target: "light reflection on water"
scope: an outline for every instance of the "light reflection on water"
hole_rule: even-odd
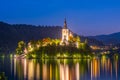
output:
[[[0,59],[0,72],[5,72],[6,76],[7,76],[8,80],[118,80],[120,79],[119,75],[120,76],[119,64],[120,62],[119,60],[109,59],[110,58],[95,59],[89,60],[91,59],[56,59],[58,60],[48,59],[43,60],[35,59],[30,59],[32,60],[26,59],[11,59],[5,58],[7,59]]]

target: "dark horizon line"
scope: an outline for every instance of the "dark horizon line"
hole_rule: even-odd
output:
[[[63,26],[53,25],[39,25],[41,24],[38,25],[34,24],[22,23],[11,23],[4,21],[0,21],[0,23],[2,23],[10,25],[29,25],[39,27],[40,26],[47,27],[45,26],[49,27],[47,26],[52,27],[61,27],[61,29],[64,25]],[[114,32],[106,34],[102,34],[94,35],[83,35],[76,33],[77,34],[83,36],[89,37],[96,36],[105,36],[113,34],[120,33],[120,31],[118,32]]]

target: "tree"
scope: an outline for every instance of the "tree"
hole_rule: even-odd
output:
[[[74,37],[69,36],[69,40],[68,43],[69,41],[69,46],[71,46],[75,47],[76,45],[75,46],[76,42],[76,38]]]
[[[83,45],[83,49],[85,53],[91,53],[91,49],[89,45],[88,44],[88,40],[86,39],[84,44]]]
[[[88,39],[85,39],[85,44],[88,44]]]
[[[46,46],[49,44],[51,44],[51,42],[52,42],[50,38],[45,38],[41,41],[43,41],[43,45]]]
[[[24,41],[20,41],[19,43],[18,41],[18,47],[16,49],[16,54],[20,54],[19,55],[25,52],[24,51],[26,45]]]
[[[81,46],[81,41],[79,36],[77,36],[76,41],[77,39],[77,44],[76,42],[77,48],[79,48],[80,50]]]
[[[81,43],[81,40],[79,36],[77,36],[77,42]]]
[[[55,41],[53,38],[52,43],[55,43],[56,45],[56,46],[60,44],[60,40],[59,39],[55,39]]]

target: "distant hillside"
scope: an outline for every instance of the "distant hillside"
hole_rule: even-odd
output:
[[[61,36],[61,29],[63,29],[59,26],[37,26],[22,24],[11,25],[6,23],[0,22],[0,50],[4,51],[2,52],[7,51],[11,51],[15,50],[15,46],[16,47],[18,42],[22,40],[26,42],[30,41],[31,40],[36,40],[48,37],[53,38],[60,38]]]
[[[37,40],[42,39],[48,37],[55,39],[56,38],[61,39],[61,33],[62,27],[58,26],[37,26],[33,25],[19,24],[15,24],[13,25],[2,22],[0,22],[0,52],[6,52],[6,53],[14,51],[16,47],[18,42],[22,40],[26,42],[30,41],[31,40]],[[94,39],[90,39],[86,37],[81,36],[81,40],[83,41],[87,38],[90,45],[103,45],[103,43]]]
[[[103,42],[95,39],[93,38],[86,37],[84,36],[80,36],[81,42],[83,42],[87,39],[89,45],[98,46],[104,46]]]
[[[107,35],[104,35],[92,36],[89,38],[93,38],[97,40],[101,41],[105,44],[107,45],[111,44],[116,45],[116,44],[120,44],[120,32],[111,34]]]

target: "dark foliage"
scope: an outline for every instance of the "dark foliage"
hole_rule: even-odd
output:
[[[109,45],[115,45],[120,44],[120,32],[111,34],[107,35],[104,35],[92,36],[89,38],[94,38],[95,39],[103,42],[104,44]]]
[[[31,40],[37,40],[49,37],[49,38],[53,39],[58,38],[56,39],[61,39],[61,33],[62,27],[58,26],[37,26],[33,25],[19,24],[15,24],[13,25],[2,22],[0,22],[0,53],[5,52],[5,53],[9,53],[15,51],[16,47],[17,47],[17,43],[20,41],[25,41],[26,43],[30,41]],[[86,37],[81,36],[81,39],[83,43],[85,39],[88,39],[88,43],[91,45],[103,45],[102,42],[98,41],[94,39],[90,39]]]
[[[23,41],[27,42],[31,40],[37,40],[48,37],[55,39],[56,38],[60,38],[61,36],[61,29],[63,29],[59,26],[37,26],[29,25],[21,24],[17,25],[19,24],[13,25],[8,24],[1,22],[0,23],[0,52],[8,52],[6,53],[14,51],[16,47],[18,42],[22,40]]]

